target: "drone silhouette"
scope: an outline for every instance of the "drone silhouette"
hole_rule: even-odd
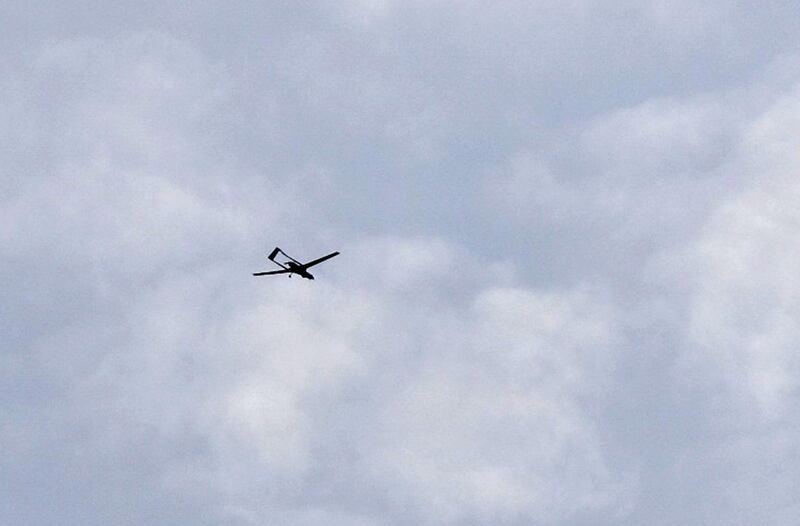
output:
[[[273,275],[280,274],[287,274],[290,278],[294,273],[306,279],[314,280],[314,276],[308,272],[309,268],[325,261],[335,256],[339,255],[339,252],[334,252],[306,263],[301,263],[287,254],[278,247],[276,247],[267,258],[281,268],[281,270],[269,271],[253,273],[253,276]],[[275,259],[279,254],[283,255],[288,261],[281,263]]]

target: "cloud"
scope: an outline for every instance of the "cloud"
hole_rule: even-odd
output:
[[[796,260],[797,239],[793,232],[797,220],[792,203],[798,191],[793,175],[797,169],[797,83],[783,87],[742,129],[741,136],[723,168],[738,177],[725,197],[714,202],[707,220],[681,251],[662,261],[657,268],[668,271],[668,279],[685,298],[686,342],[676,364],[676,389],[691,389],[708,422],[697,430],[704,439],[698,451],[687,451],[680,473],[705,487],[711,507],[727,511],[705,515],[733,524],[745,524],[757,518],[777,524],[792,524],[796,511],[790,464],[797,436],[792,422],[796,415],[792,402],[797,393],[796,370],[796,282],[792,262]]]
[[[719,1],[697,6],[658,3],[514,2],[500,9],[479,2],[355,2],[263,9],[246,2],[145,10],[124,17],[125,3],[92,17],[68,4],[48,11],[10,10],[4,42],[25,54],[1,60],[0,194],[1,370],[0,476],[10,491],[0,497],[0,519],[11,524],[197,523],[202,524],[613,524],[794,523],[795,394],[794,247],[797,108],[795,5],[774,0],[756,11]],[[340,249],[343,255],[319,267],[317,281],[251,278],[275,243],[300,259]]]
[[[793,300],[796,281],[792,267],[797,243],[793,231],[797,220],[792,203],[799,191],[792,177],[797,168],[796,155],[797,141],[793,138],[797,129],[797,92],[796,87],[780,99],[751,126],[745,137],[742,160],[752,172],[748,186],[720,205],[705,228],[696,246],[697,288],[693,299],[692,336],[722,370],[734,391],[748,393],[755,412],[749,416],[770,420],[783,417],[796,386],[792,374],[794,358],[793,343],[798,338],[792,314],[797,308]]]
[[[503,288],[515,279],[507,264],[492,265],[441,238],[395,236],[351,237],[347,267],[327,266],[331,283],[250,280],[248,269],[230,263],[230,253],[243,244],[260,245],[258,228],[302,232],[321,221],[314,195],[299,190],[280,175],[262,180],[228,172],[236,163],[196,147],[216,144],[202,136],[215,129],[231,95],[217,68],[188,45],[157,35],[125,35],[107,45],[96,40],[52,44],[26,74],[25,83],[46,85],[64,103],[56,108],[58,128],[31,126],[31,145],[51,144],[41,159],[17,157],[37,177],[15,179],[2,204],[4,258],[19,267],[35,260],[25,277],[9,289],[17,299],[29,292],[55,301],[19,301],[11,319],[48,320],[45,329],[32,322],[6,357],[26,390],[41,392],[37,399],[16,391],[17,409],[3,429],[3,446],[18,456],[5,462],[18,479],[16,496],[53,500],[53,509],[21,509],[19,515],[46,522],[59,515],[73,521],[87,513],[75,494],[96,500],[87,523],[126,518],[147,522],[147,517],[193,517],[192,507],[218,520],[244,524],[283,515],[288,523],[338,519],[345,523],[388,514],[432,522],[477,516],[509,522],[526,516],[559,517],[618,505],[621,474],[607,466],[585,400],[560,383],[601,382],[605,374],[586,354],[596,344],[606,351],[607,321],[586,296],[542,295],[523,287]],[[493,429],[500,424],[514,427],[504,445],[493,443]],[[54,452],[24,477],[21,471],[43,448]],[[289,210],[304,212],[305,228],[279,218]],[[549,502],[581,478],[575,498]],[[27,117],[38,115],[23,93],[15,93]],[[483,367],[493,371],[483,386],[471,385]],[[556,334],[567,326],[586,326],[569,339]],[[568,457],[575,467],[561,478],[555,472]],[[520,364],[534,362],[516,371],[505,362],[506,351]],[[436,445],[415,438],[429,428]],[[516,320],[505,318],[507,309],[519,310]],[[55,471],[49,485],[40,486],[41,478]],[[354,502],[358,495],[368,496],[372,505]],[[506,334],[494,334],[508,324],[517,327]],[[521,419],[501,415],[509,406]],[[544,472],[555,478],[544,489]],[[527,434],[536,451],[527,454]],[[342,485],[340,472],[352,478]]]
[[[457,523],[464,520],[511,522],[522,520],[556,521],[593,510],[606,510],[624,504],[623,474],[609,468],[596,432],[589,400],[600,392],[608,377],[613,337],[607,318],[581,294],[554,297],[518,289],[486,288],[469,304],[467,312],[446,316],[458,322],[439,330],[430,343],[422,342],[426,350],[419,372],[409,379],[376,419],[377,449],[370,456],[375,473],[390,473],[400,487],[391,491],[426,523]]]
[[[791,175],[796,169],[796,78],[790,75],[792,59],[783,58],[766,68],[764,77],[746,87],[684,99],[654,99],[634,107],[603,114],[560,133],[557,140],[523,149],[494,174],[486,202],[491,212],[506,210],[518,233],[551,256],[565,237],[581,241],[565,251],[556,275],[562,281],[598,279],[612,288],[627,339],[619,361],[629,368],[639,360],[667,363],[665,384],[639,386],[632,394],[646,399],[632,403],[641,411],[653,412],[654,399],[665,426],[650,422],[641,433],[662,446],[640,445],[638,457],[644,464],[638,484],[638,503],[629,520],[644,520],[646,507],[688,479],[690,487],[705,488],[687,506],[685,521],[703,523],[720,519],[740,525],[767,515],[776,523],[791,523],[793,496],[786,479],[770,475],[775,466],[789,463],[794,437],[791,403],[797,387],[793,379],[795,330],[791,263],[794,259],[792,200],[797,192]],[[651,455],[675,459],[674,469],[660,470]],[[755,498],[742,488],[757,486],[762,482]],[[564,256],[581,262],[564,266]]]

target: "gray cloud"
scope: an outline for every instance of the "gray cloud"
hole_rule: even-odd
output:
[[[756,9],[728,3],[512,2],[502,8],[483,3],[361,1],[282,7],[251,3],[115,6],[7,4],[1,40],[11,52],[1,59],[0,254],[4,300],[0,306],[0,446],[6,454],[0,462],[0,522],[7,524],[713,524],[796,523],[796,281],[793,277],[797,144],[796,5],[775,0]],[[274,243],[303,258],[339,248],[343,255],[321,267],[316,281],[250,278]]]

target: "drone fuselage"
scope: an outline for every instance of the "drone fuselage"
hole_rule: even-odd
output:
[[[293,273],[299,275],[304,278],[312,280],[315,278],[307,270],[293,261],[288,261],[287,265],[292,274]]]

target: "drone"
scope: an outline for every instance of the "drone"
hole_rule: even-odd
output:
[[[301,263],[287,254],[278,247],[275,248],[268,257],[269,260],[281,267],[281,270],[269,271],[253,273],[253,276],[273,275],[280,274],[287,274],[290,278],[294,273],[306,279],[314,280],[314,276],[308,272],[308,268],[314,266],[338,255],[340,252],[334,252],[306,263]],[[283,263],[275,259],[278,255],[282,255],[287,260]]]

